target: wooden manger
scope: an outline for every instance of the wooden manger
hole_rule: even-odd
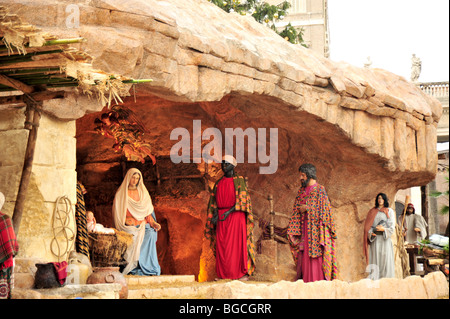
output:
[[[89,233],[89,242],[91,263],[93,267],[117,267],[125,264],[123,257],[127,249],[132,243],[133,239],[133,235],[114,229],[115,234]]]

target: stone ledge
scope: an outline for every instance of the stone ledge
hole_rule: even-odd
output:
[[[272,284],[261,284],[245,283],[238,281],[234,281],[221,285],[213,285],[207,291],[208,298],[219,299],[252,299],[256,298],[271,299],[427,299],[448,298],[449,294],[449,289],[446,277],[442,272],[433,272],[423,278],[416,276],[408,277],[404,279],[386,278],[376,281],[365,279],[356,282],[350,283],[338,280],[330,281],[319,281],[311,283],[305,283],[301,281],[292,282],[282,281]]]
[[[127,281],[127,285],[130,287],[137,286],[141,286],[149,287],[157,285],[165,284],[167,285],[181,283],[195,283],[195,275],[172,275],[150,276],[135,276],[127,275],[125,277]]]
[[[12,289],[12,299],[73,299],[77,298],[90,299],[119,299],[119,293],[122,287],[121,285],[117,283],[111,284],[99,284],[77,285],[69,285],[58,288],[42,289]]]

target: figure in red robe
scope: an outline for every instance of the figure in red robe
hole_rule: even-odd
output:
[[[211,244],[216,257],[216,272],[218,279],[235,279],[246,280],[253,272],[255,268],[255,247],[253,241],[253,228],[254,226],[250,198],[244,178],[236,174],[234,169],[237,164],[235,159],[227,154],[222,162],[222,168],[224,175],[215,185],[208,206],[208,214],[205,233],[206,237],[211,240]]]

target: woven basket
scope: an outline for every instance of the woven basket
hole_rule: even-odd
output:
[[[118,266],[123,264],[123,256],[127,249],[131,244],[133,239],[133,235],[115,229],[115,234],[89,233],[91,263],[93,267],[101,267]]]

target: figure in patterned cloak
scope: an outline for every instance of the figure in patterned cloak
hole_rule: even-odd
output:
[[[113,148],[116,152],[123,152],[128,161],[138,161],[145,164],[145,157],[149,156],[152,161],[153,165],[156,163],[156,157],[152,154],[150,145],[143,140],[143,136],[145,132],[144,128],[135,117],[132,112],[132,111],[121,105],[114,105],[109,112],[103,113],[101,117],[95,119],[96,126],[95,131],[100,134],[115,141]]]
[[[246,183],[244,178],[236,174],[234,169],[237,165],[236,160],[231,155],[225,155],[222,162],[222,169],[225,175],[216,182],[212,191],[208,205],[206,226],[205,233],[206,238],[209,239],[216,258],[216,273],[219,279],[233,279],[248,280],[254,271],[255,267],[255,246],[253,240],[253,233],[254,223],[251,202]]]
[[[316,169],[314,165],[310,164],[304,164],[299,167],[300,179],[302,185],[295,200],[292,216],[289,222],[287,233],[292,255],[297,268],[297,280],[302,278],[304,282],[310,282],[320,280],[332,280],[337,278],[338,274],[335,243],[337,238],[333,213],[325,188],[316,182]]]

